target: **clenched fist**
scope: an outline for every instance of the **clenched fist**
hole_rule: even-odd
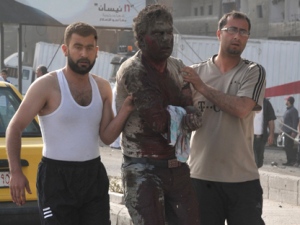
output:
[[[196,130],[202,126],[202,114],[200,110],[193,106],[187,106],[186,108],[185,106],[186,114],[182,119],[182,128],[187,131],[190,132]]]

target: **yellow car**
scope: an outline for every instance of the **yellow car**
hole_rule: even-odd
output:
[[[27,201],[24,206],[18,206],[13,203],[12,202],[9,189],[9,180],[10,178],[8,162],[6,153],[5,136],[6,129],[9,122],[18,108],[22,100],[22,96],[16,88],[9,83],[0,81],[0,224],[19,224],[23,225],[28,224],[38,224],[39,220],[37,204],[36,181],[37,168],[42,156],[42,149],[43,145],[40,128],[36,117],[23,132],[22,138],[21,161],[23,172],[29,181],[32,194],[25,193]]]

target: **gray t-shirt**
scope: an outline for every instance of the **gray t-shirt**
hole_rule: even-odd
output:
[[[191,143],[191,153],[188,161],[191,171],[191,177],[199,179],[221,182],[241,182],[258,179],[259,175],[255,162],[253,150],[253,124],[254,112],[250,113],[245,118],[241,119],[224,112],[194,89],[193,94],[194,106],[197,106],[203,113],[202,126],[192,134]],[[239,64],[227,73],[222,74],[211,58],[209,60],[192,66],[206,84],[215,88],[224,93],[231,95],[252,98],[257,104],[254,110],[260,110],[263,100],[265,88],[265,70],[258,64],[242,59]]]

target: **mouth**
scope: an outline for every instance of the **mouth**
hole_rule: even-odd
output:
[[[171,47],[167,47],[165,46],[160,49],[163,51],[169,51],[173,49]]]
[[[88,67],[90,64],[89,60],[78,60],[77,64],[80,66],[84,67]]]
[[[236,42],[231,43],[232,46],[236,46],[239,47],[240,45],[240,43]]]

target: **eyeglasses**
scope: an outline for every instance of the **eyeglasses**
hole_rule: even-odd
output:
[[[244,29],[239,29],[236,27],[225,27],[227,28],[223,28],[220,30],[225,31],[232,35],[239,33],[240,35],[244,37],[248,37],[250,34],[250,32]]]

